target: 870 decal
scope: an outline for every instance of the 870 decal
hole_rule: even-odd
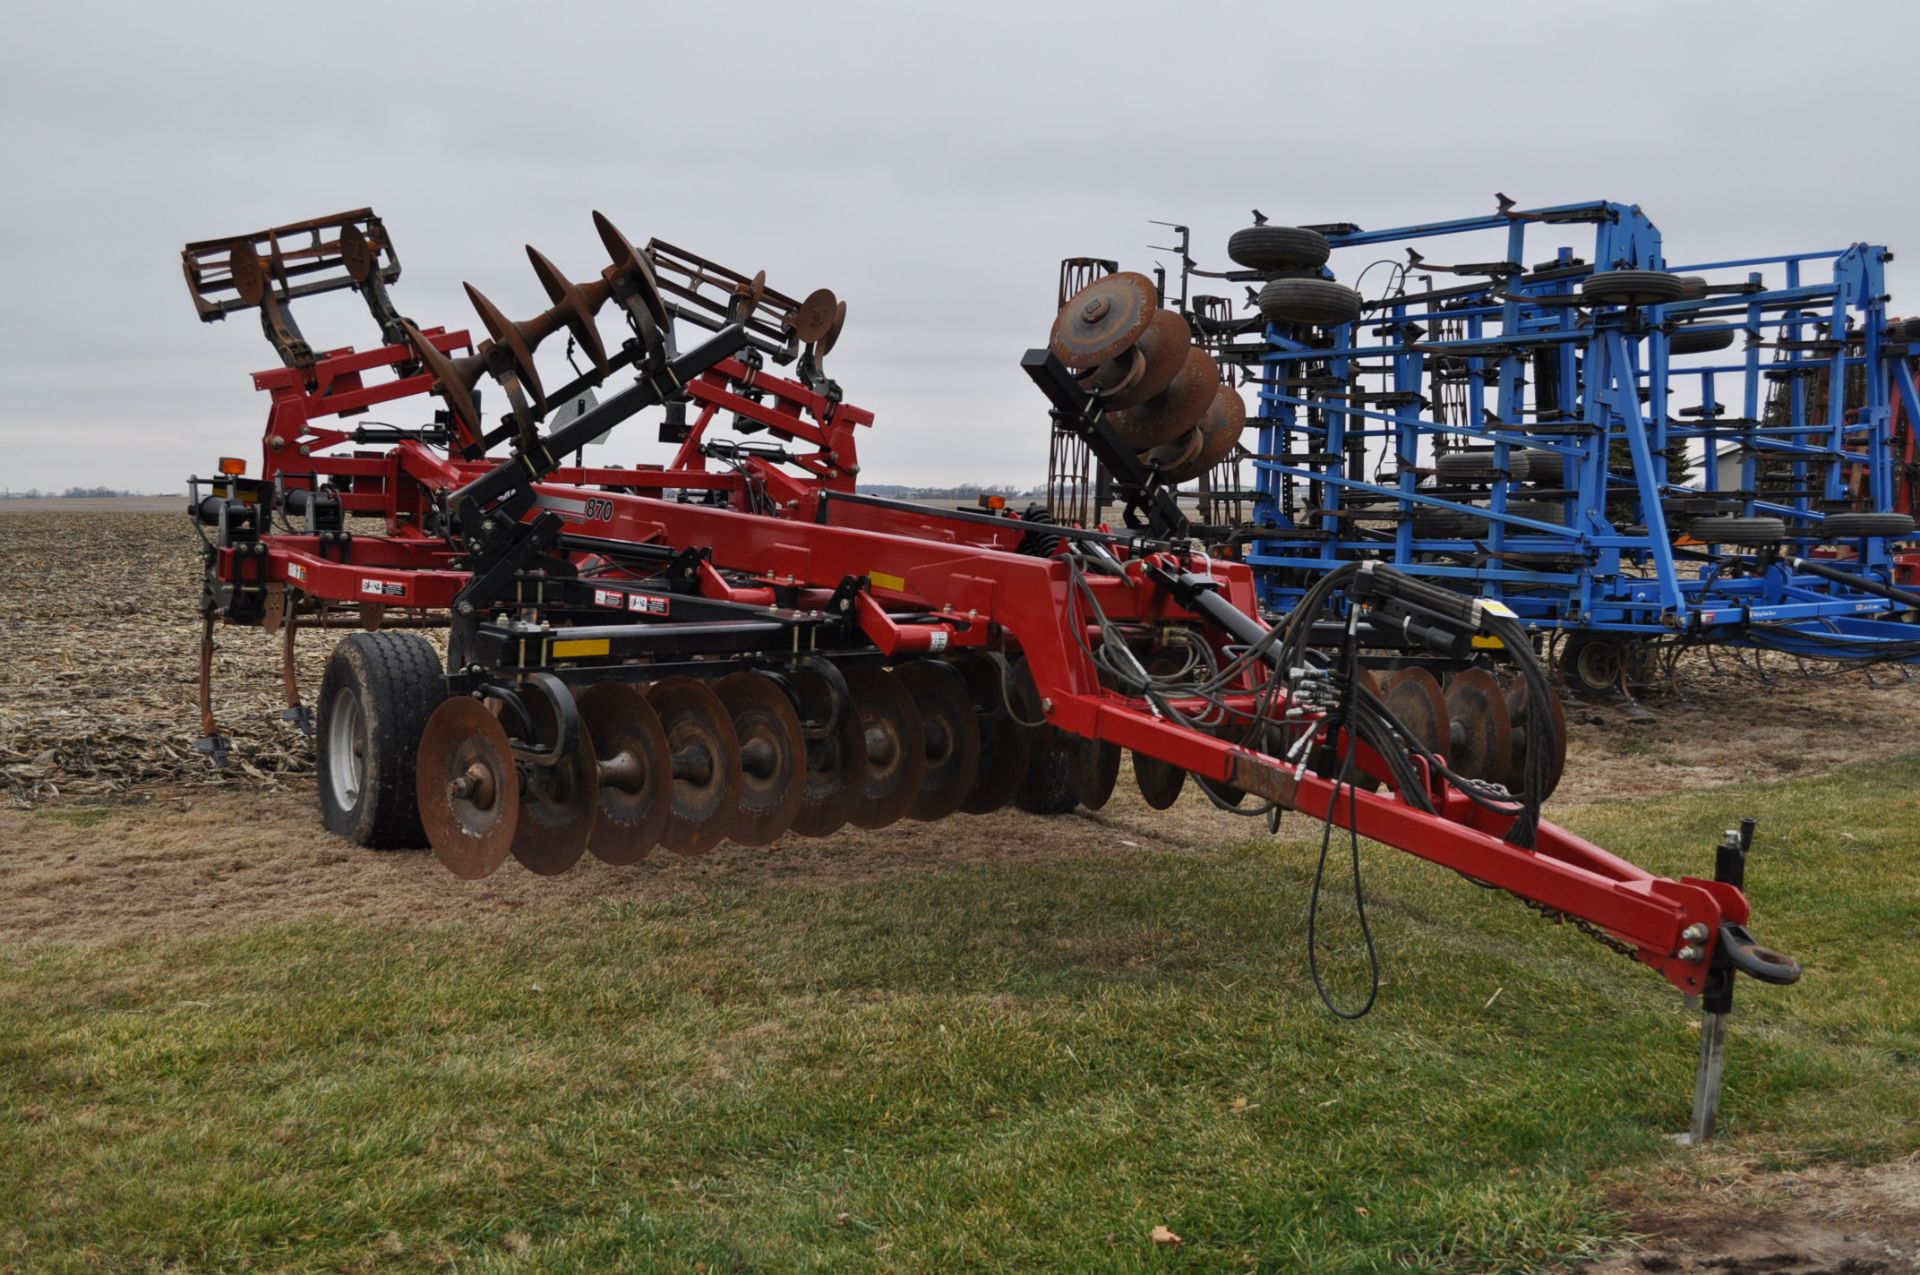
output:
[[[582,516],[590,521],[612,522],[615,508],[612,501],[604,498],[589,498],[584,503]]]

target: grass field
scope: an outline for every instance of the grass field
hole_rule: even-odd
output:
[[[1751,884],[1759,936],[1804,958],[1808,977],[1792,990],[1744,986],[1731,1054],[1722,1151],[1704,1156],[1671,1146],[1689,1098],[1696,1020],[1658,978],[1578,935],[1405,855],[1370,847],[1365,862],[1386,980],[1378,1012],[1356,1025],[1330,1019],[1303,965],[1309,826],[1204,852],[945,865],[925,873],[801,886],[770,880],[457,924],[379,925],[325,920],[112,944],[32,943],[0,959],[0,1264],[28,1271],[290,1271],[1527,1269],[1593,1252],[1627,1228],[1629,1205],[1751,1166],[1882,1162],[1920,1149],[1919,754],[1829,777],[1576,808],[1566,822],[1658,872],[1705,872],[1720,828],[1745,813],[1762,821]],[[46,807],[30,825],[130,846],[149,812]],[[1351,925],[1336,925],[1329,960],[1343,993],[1360,988]]]

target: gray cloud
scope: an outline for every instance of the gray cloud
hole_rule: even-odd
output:
[[[800,292],[828,285],[849,301],[851,319],[832,370],[880,426],[862,440],[869,479],[1037,481],[1045,460],[1043,406],[1015,365],[1048,325],[1058,258],[1090,252],[1150,268],[1156,217],[1187,222],[1200,257],[1222,265],[1224,239],[1256,205],[1278,221],[1392,224],[1487,211],[1497,188],[1531,204],[1604,197],[1641,203],[1664,229],[1671,256],[1695,260],[1832,246],[1863,239],[1920,250],[1906,231],[1915,182],[1903,160],[1895,61],[1920,31],[1910,4],[1849,5],[1820,20],[1800,4],[1626,2],[1606,8],[1532,3],[1047,7],[1030,4],[595,6],[41,6],[14,13],[0,61],[0,278],[0,487],[106,484],[167,491],[221,453],[250,452],[265,411],[246,374],[272,361],[252,322],[196,323],[177,270],[181,243],[370,203],[387,219],[407,268],[396,297],[422,323],[473,324],[459,281],[470,278],[513,315],[544,302],[519,248],[529,241],[581,276],[599,264],[588,210],[602,207],[637,240],[656,234]],[[366,343],[371,330],[350,302],[300,312],[316,344]],[[655,451],[638,425],[608,455],[629,460]]]

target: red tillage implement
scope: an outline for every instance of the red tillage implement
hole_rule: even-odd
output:
[[[254,378],[273,397],[259,478],[226,461],[220,479],[194,480],[190,509],[207,542],[202,747],[224,762],[210,687],[215,622],[282,632],[289,719],[315,735],[322,812],[329,829],[369,846],[430,845],[457,876],[480,877],[512,857],[541,874],[566,870],[585,853],[629,865],[656,847],[697,854],[728,838],[747,844],[1016,806],[1041,815],[1106,803],[1126,748],[1148,802],[1169,805],[1189,778],[1216,805],[1276,821],[1288,809],[1433,861],[1578,927],[1708,1004],[1695,1135],[1709,1132],[1734,973],[1788,984],[1800,968],[1750,939],[1741,880],[1750,826],[1721,846],[1714,879],[1661,879],[1539,818],[1564,761],[1564,722],[1550,684],[1511,615],[1378,566],[1328,575],[1289,616],[1262,616],[1249,569],[1195,552],[1167,483],[1236,436],[1245,415],[1202,351],[1183,355],[1149,291],[1113,275],[1070,300],[1023,368],[1052,404],[1053,428],[1089,446],[1115,477],[1129,523],[1122,531],[1054,525],[1043,509],[941,509],[858,494],[856,435],[873,417],[843,401],[823,362],[843,329],[846,307],[823,288],[801,301],[658,240],[639,250],[596,213],[610,265],[578,284],[528,249],[552,308],[516,324],[468,285],[489,336],[415,327],[386,295],[400,270],[383,226],[364,211],[187,247],[185,269],[203,319],[255,307],[285,366]],[[365,298],[384,335],[378,349],[313,352],[287,309],[294,297],[350,286]],[[624,421],[659,406],[671,463],[637,468],[562,463]],[[293,633],[312,625],[360,629],[337,646],[310,717],[295,678]],[[560,331],[591,366],[548,391],[532,352]],[[418,404],[430,393],[442,401],[430,425],[349,424],[371,407]],[[1483,661],[1440,690],[1422,657]],[[609,352],[594,318],[611,301],[630,335]],[[490,378],[510,407],[488,433],[477,389]],[[415,631],[445,627],[446,657]]]

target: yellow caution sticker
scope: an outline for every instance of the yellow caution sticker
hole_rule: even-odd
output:
[[[1471,638],[1471,644],[1474,649],[1497,650],[1504,650],[1504,645],[1500,639],[1496,637],[1476,635]]]
[[[610,650],[610,640],[605,638],[596,639],[574,639],[554,640],[551,644],[551,657],[558,659],[608,655]]]
[[[897,592],[905,592],[905,580],[901,577],[878,571],[871,571],[868,577],[871,583],[875,587]]]

